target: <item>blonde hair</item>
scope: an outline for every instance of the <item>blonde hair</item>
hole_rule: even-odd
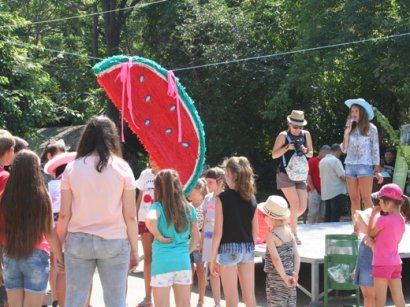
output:
[[[164,210],[167,223],[168,226],[173,225],[178,233],[186,231],[190,223],[190,206],[183,194],[183,187],[178,174],[175,170],[169,169],[164,169],[159,172],[156,177],[154,182],[155,192],[155,197],[156,201],[160,202]]]
[[[231,172],[232,176],[232,180],[234,184],[235,188],[245,200],[250,200],[252,196],[256,193],[256,188],[255,184],[254,173],[249,161],[246,157],[242,156],[236,157],[235,156],[228,159],[225,163],[225,168]]]
[[[15,146],[15,140],[11,133],[9,131],[2,129],[0,129],[0,156],[3,156],[7,150],[9,150],[13,147]]]
[[[206,179],[202,177],[198,179],[197,184],[195,187],[195,189],[199,190],[203,198],[209,193],[207,186]]]

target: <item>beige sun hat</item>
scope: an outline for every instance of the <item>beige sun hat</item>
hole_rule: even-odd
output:
[[[275,195],[270,195],[272,196],[269,196],[266,202],[260,203],[258,204],[257,208],[264,214],[274,219],[287,219],[290,215],[290,211],[288,207],[288,203],[287,202],[283,197]]]
[[[289,123],[296,125],[303,126],[307,125],[307,122],[304,117],[304,112],[300,110],[292,110],[291,114],[288,116],[287,117],[288,124]]]

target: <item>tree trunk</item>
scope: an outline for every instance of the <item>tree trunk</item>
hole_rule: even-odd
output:
[[[104,21],[105,37],[107,48],[107,56],[111,56],[120,53],[120,42],[122,29],[124,28],[127,19],[132,12],[133,8],[140,0],[132,0],[128,6],[127,0],[101,0],[103,11],[111,11],[107,13],[103,14]],[[108,100],[106,109],[107,111],[107,116],[118,124],[120,119],[119,112],[113,104]],[[127,10],[122,10],[127,6],[131,8]],[[113,10],[119,10],[117,11],[112,11]]]
[[[98,46],[99,48],[98,39],[99,38],[98,31],[98,15],[94,15],[93,18],[92,38],[92,56],[97,58],[99,57],[99,53]],[[97,3],[96,2],[92,4],[92,11],[93,13],[97,13],[98,9],[97,7]]]

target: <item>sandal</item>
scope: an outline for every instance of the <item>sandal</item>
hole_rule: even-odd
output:
[[[150,299],[145,298],[139,303],[138,303],[136,307],[153,307],[153,306]]]

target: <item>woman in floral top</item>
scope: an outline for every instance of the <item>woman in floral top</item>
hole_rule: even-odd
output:
[[[373,183],[373,177],[376,175],[380,184],[384,180],[379,172],[381,171],[380,162],[378,132],[376,126],[369,122],[374,116],[372,107],[368,102],[360,98],[358,99],[350,99],[344,102],[350,109],[350,111],[344,133],[344,137],[342,145],[343,151],[347,154],[345,159],[346,173],[346,179],[349,195],[351,202],[351,209],[352,215],[356,210],[360,210],[361,200],[366,208],[372,207],[372,202],[371,195]]]

